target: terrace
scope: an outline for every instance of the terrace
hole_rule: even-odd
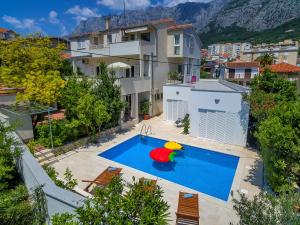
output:
[[[170,224],[174,224],[178,201],[178,195],[179,191],[194,193],[199,193],[199,198],[200,224],[227,224],[231,221],[236,222],[237,218],[232,208],[232,197],[230,193],[227,201],[222,200],[186,187],[170,181],[133,168],[99,156],[99,154],[139,134],[144,123],[140,123],[134,128],[128,131],[105,136],[101,137],[99,145],[93,145],[85,148],[81,148],[58,157],[53,166],[62,176],[66,168],[69,167],[73,173],[75,178],[79,181],[78,187],[83,190],[87,184],[80,181],[85,180],[92,180],[109,166],[111,166],[123,168],[122,173],[122,177],[127,181],[131,181],[132,177],[140,178],[144,177],[152,179],[157,179],[157,183],[164,191],[164,197],[170,206]],[[260,158],[256,152],[242,147],[224,144],[205,139],[197,138],[187,135],[182,134],[182,128],[175,127],[173,123],[163,121],[162,117],[155,117],[146,123],[151,124],[152,132],[149,136],[162,139],[176,141],[180,143],[203,148],[240,157],[231,187],[231,191],[236,195],[236,191],[244,192],[250,199],[254,194],[258,194],[262,186],[262,166]]]

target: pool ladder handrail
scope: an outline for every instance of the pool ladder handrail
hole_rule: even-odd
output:
[[[149,126],[147,128],[146,124],[143,124],[142,128],[141,129],[140,134],[143,135],[143,130],[145,130],[145,134],[147,137],[148,134],[152,134],[152,130],[151,125],[147,125]]]

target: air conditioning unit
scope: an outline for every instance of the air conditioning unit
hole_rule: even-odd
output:
[[[89,59],[82,59],[82,64],[89,64]]]

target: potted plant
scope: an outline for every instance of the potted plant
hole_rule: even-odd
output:
[[[146,120],[150,119],[149,111],[150,107],[150,103],[149,100],[145,99],[141,102],[141,109],[140,107],[141,112],[143,115],[143,119]]]

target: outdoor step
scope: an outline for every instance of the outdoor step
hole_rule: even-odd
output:
[[[49,160],[56,157],[55,156],[52,152],[49,152],[49,153],[43,156],[39,157],[37,157],[38,162],[40,163],[44,161]]]
[[[38,157],[47,155],[48,153],[52,153],[52,149],[46,149],[36,152],[34,153],[36,154],[34,154],[37,159]]]
[[[59,161],[57,158],[52,158],[52,159],[41,162],[40,161],[40,165],[45,166],[49,166]]]

